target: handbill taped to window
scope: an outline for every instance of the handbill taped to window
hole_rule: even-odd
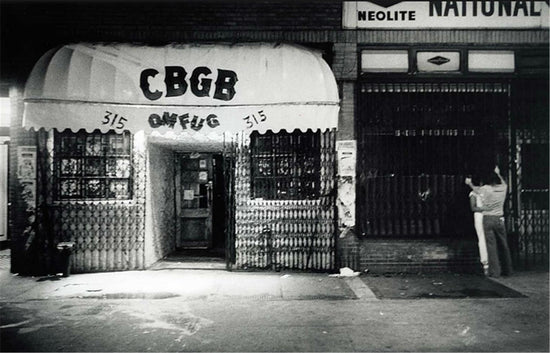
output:
[[[145,132],[197,132],[206,134],[245,131],[314,130],[336,128],[339,108],[338,90],[333,74],[319,52],[293,45],[258,43],[227,45],[218,44],[174,45],[163,47],[151,47],[122,44],[105,45],[81,43],[54,49],[46,53],[36,64],[25,86],[24,126],[31,128],[86,130]]]

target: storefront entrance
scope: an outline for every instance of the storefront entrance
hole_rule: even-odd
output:
[[[181,250],[200,249],[223,255],[224,251],[224,189],[222,156],[218,154],[206,153],[177,153],[176,158],[175,189],[176,211],[176,249]]]
[[[97,237],[92,237],[87,227],[79,229],[79,235],[67,234],[69,240],[77,239],[76,252],[86,251],[90,243],[95,247],[96,239],[109,240],[120,259],[109,269],[144,269],[182,249],[186,258],[189,250],[221,254],[227,268],[265,268],[267,240],[277,249],[278,263],[291,268],[334,269],[334,228],[333,195],[334,133],[326,133],[337,127],[340,105],[337,86],[333,73],[320,52],[297,46],[277,43],[187,44],[152,47],[123,44],[100,44],[82,43],[51,49],[38,64],[25,87],[24,127],[81,131],[80,141],[100,141],[99,147],[75,157],[68,155],[60,163],[73,168],[59,176],[75,201],[82,201],[79,212],[88,214],[91,204],[99,209]],[[258,175],[257,180],[265,177],[280,190],[267,195],[250,193],[251,152],[248,139],[253,132],[310,130],[323,132],[323,142],[317,141],[314,161],[289,174],[288,163],[299,165],[302,159],[294,160],[295,154],[271,150],[268,156],[273,170],[283,170],[279,175]],[[123,155],[109,144],[112,135],[115,141],[127,135],[134,143],[127,143]],[[96,267],[85,263],[78,269],[85,271],[110,268],[102,264]],[[295,185],[306,185],[315,192],[301,192]],[[113,205],[121,209],[122,215],[113,216]],[[107,229],[106,217],[113,220],[111,228]],[[307,255],[311,261],[295,261]],[[290,197],[288,193],[291,188],[298,191]],[[192,70],[193,74],[188,78],[183,74]],[[44,189],[53,187],[45,182]]]

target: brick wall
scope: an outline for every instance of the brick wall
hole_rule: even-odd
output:
[[[261,1],[198,1],[149,1],[113,3],[109,2],[60,2],[56,3],[3,1],[0,13],[3,33],[7,33],[0,42],[0,68],[4,79],[25,80],[33,65],[45,51],[59,45],[74,42],[94,41],[111,42],[137,42],[156,44],[175,42],[224,41],[232,42],[255,41],[282,41],[298,43],[338,43],[336,51],[345,59],[334,66],[336,76],[342,79],[355,79],[357,57],[353,48],[357,45],[384,45],[390,43],[398,45],[438,44],[529,45],[548,45],[549,33],[547,29],[522,30],[498,29],[488,31],[474,30],[342,30],[342,2],[334,0],[300,1],[279,0]]]
[[[1,41],[0,62],[3,79],[25,80],[36,61],[48,50],[61,44],[90,41],[113,42],[137,42],[155,45],[174,42],[221,41],[234,42],[255,41],[322,42],[334,42],[336,33],[341,27],[341,2],[319,0],[315,1],[238,1],[231,3],[226,1],[128,2],[121,3],[99,2],[64,2],[58,3],[18,2],[3,3],[0,13],[3,32],[8,34]]]
[[[335,57],[333,62],[332,69],[335,76],[338,80],[352,80],[352,81],[357,79],[358,61],[357,43],[351,42],[336,42],[334,46]]]
[[[95,31],[101,31],[105,29],[127,31],[134,29],[146,29],[163,32],[183,30],[203,31],[216,27],[237,30],[262,28],[268,30],[291,29],[333,29],[341,27],[341,2],[324,0],[310,1],[239,1],[231,2],[219,1],[127,2],[123,4],[106,2],[68,2],[44,5],[36,4],[27,4],[24,13],[25,19],[36,26],[55,24],[55,31],[74,27],[82,31],[87,24],[94,23],[100,25]]]
[[[352,80],[351,82],[346,81],[340,83],[340,94],[341,106],[338,124],[338,129],[337,140],[350,140],[355,138],[354,126],[355,106],[355,84]]]
[[[363,271],[367,270],[371,273],[420,273],[439,272],[443,271],[473,273],[481,271],[479,263],[479,252],[476,240],[466,239],[412,239],[408,240],[396,239],[370,239],[356,236],[351,232],[346,232],[343,237],[338,239],[338,262],[341,267],[347,266],[356,271]]]

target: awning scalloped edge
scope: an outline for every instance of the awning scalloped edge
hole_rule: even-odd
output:
[[[31,132],[38,132],[42,131],[45,132],[56,131],[61,133],[69,131],[73,133],[77,133],[83,130],[87,133],[92,133],[98,130],[104,134],[112,130],[108,129],[93,129],[61,127],[52,126],[48,127],[40,126],[42,127],[26,126],[24,129]],[[309,131],[314,132],[318,131],[323,132],[337,128],[309,128],[301,129],[283,128],[285,127],[277,129],[260,129],[247,131],[247,133],[257,132],[263,134],[269,131],[274,133],[278,133],[282,131],[291,132],[298,130],[305,133]],[[149,135],[158,134],[158,136],[170,137],[185,136],[186,134],[190,134],[204,136],[209,136],[193,130],[189,130],[187,131],[163,131],[165,132],[156,131],[146,133]],[[241,133],[244,131],[226,131],[220,134],[213,132],[209,133],[221,137]],[[136,133],[143,132],[143,130],[139,130],[131,133]]]

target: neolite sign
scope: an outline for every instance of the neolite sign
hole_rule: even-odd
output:
[[[548,1],[473,0],[463,1],[447,1],[443,0],[421,1],[403,1],[380,0],[376,1],[347,1],[343,3],[343,27],[348,29],[377,28],[549,28],[549,10]]]

